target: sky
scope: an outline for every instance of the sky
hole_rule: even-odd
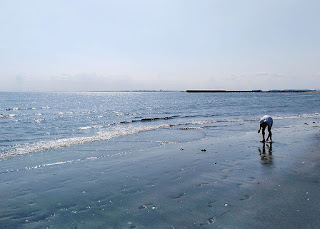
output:
[[[171,90],[204,89],[247,90],[258,89],[266,90],[275,89],[319,89],[320,81],[320,0],[314,0],[94,0],[0,0],[0,91],[104,91],[127,90]]]

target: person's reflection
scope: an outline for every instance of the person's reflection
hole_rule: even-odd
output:
[[[264,142],[263,144],[262,151],[260,147],[258,147],[259,152],[261,157],[261,163],[264,164],[271,164],[272,162],[272,142],[271,142],[268,144]],[[266,153],[266,145],[268,149],[268,153]]]

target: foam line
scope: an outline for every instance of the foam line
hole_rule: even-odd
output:
[[[4,159],[9,157],[13,157],[37,152],[77,145],[90,143],[98,141],[110,140],[110,139],[122,136],[137,134],[142,132],[151,131],[163,128],[168,128],[177,126],[198,125],[203,125],[222,122],[237,122],[256,121],[260,119],[254,118],[252,119],[244,119],[222,120],[193,121],[184,123],[168,124],[154,125],[144,126],[120,125],[114,126],[114,128],[110,130],[105,131],[101,131],[96,134],[92,136],[84,137],[74,137],[48,141],[42,141],[34,143],[19,145],[8,151],[0,154],[0,159]],[[320,113],[314,114],[308,114],[292,116],[282,117],[273,117],[277,120],[286,119],[309,118],[320,118]],[[200,128],[194,128],[190,127],[193,129],[202,129]]]

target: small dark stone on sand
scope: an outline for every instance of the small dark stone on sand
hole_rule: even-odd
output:
[[[208,203],[207,207],[212,208],[214,203],[215,203],[215,200],[209,202]]]
[[[148,207],[145,205],[143,205],[138,208],[139,210],[146,209]]]
[[[246,200],[250,198],[250,195],[248,194],[246,195],[242,198],[239,199],[241,200]]]
[[[212,217],[208,219],[208,222],[211,224],[215,222],[215,218],[213,217]]]
[[[177,195],[170,197],[173,199],[179,199],[185,195],[185,193],[181,193]]]

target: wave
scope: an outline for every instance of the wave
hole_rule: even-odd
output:
[[[291,119],[307,118],[320,118],[320,113],[316,113],[312,114],[303,114],[299,115],[285,116],[276,116],[272,118],[276,120]]]
[[[220,116],[214,115],[207,115],[203,116],[199,115],[186,115],[184,116],[175,115],[171,116],[160,117],[146,118],[142,118],[122,121],[113,124],[129,124],[137,122],[149,122],[162,120],[166,120],[178,118],[183,118],[181,119],[188,118],[186,119],[195,118],[200,118],[198,117],[205,118],[212,118],[214,117],[213,121],[209,121],[210,122],[214,122],[218,123],[225,122],[231,123],[229,122],[248,122],[259,121],[261,117],[240,118],[238,119],[218,119],[216,118]],[[273,116],[274,121],[275,120],[289,119],[308,118],[320,118],[320,114],[319,113],[315,113],[313,114],[304,114],[300,115],[284,116]],[[203,123],[201,121],[197,121],[197,123],[207,124],[206,123],[207,121],[203,121]],[[192,121],[188,123],[192,124]]]
[[[0,118],[5,118],[17,116],[14,114],[0,114]]]
[[[94,129],[98,129],[104,127],[100,125],[91,125],[93,126],[88,126],[78,127],[79,130],[83,130]]]
[[[109,130],[100,131],[96,134],[92,136],[84,137],[77,137],[65,138],[56,140],[42,141],[34,143],[24,144],[15,146],[14,148],[6,152],[0,154],[0,159],[5,159],[11,157],[19,156],[32,153],[67,147],[84,144],[92,143],[98,141],[110,140],[111,139],[122,136],[132,135],[148,131],[153,131],[158,129],[176,127],[174,126],[202,125],[212,123],[216,123],[216,121],[197,121],[193,122],[180,123],[172,124],[174,123],[156,125],[142,126],[137,126],[133,127],[132,125],[128,126],[119,125]],[[83,127],[86,128],[92,128],[91,127]]]
[[[153,121],[160,120],[166,120],[174,118],[173,115],[172,117],[168,117],[158,118],[143,118],[139,120],[136,121],[145,122]]]
[[[14,172],[25,171],[27,171],[35,169],[42,169],[40,168],[55,166],[69,164],[80,162],[90,161],[94,160],[98,160],[103,158],[107,158],[116,157],[128,154],[130,154],[130,152],[117,152],[119,153],[112,154],[108,154],[97,156],[86,157],[82,158],[67,160],[63,161],[59,161],[50,163],[41,164],[33,166],[16,169],[10,169],[1,171],[0,174],[6,174]]]
[[[300,115],[284,116],[272,116],[273,119],[276,120],[295,119],[304,118],[320,118],[320,113],[315,113],[313,114],[304,114]],[[250,118],[234,119],[223,119],[215,121],[218,123],[221,122],[248,122],[259,121],[261,117],[252,117],[254,118]]]
[[[84,130],[95,128],[101,130],[92,136],[82,137],[75,137],[65,138],[54,140],[36,142],[36,143],[23,144],[14,146],[11,150],[4,152],[0,154],[0,159],[5,159],[11,157],[19,156],[27,154],[32,153],[66,147],[74,146],[76,145],[92,143],[98,141],[110,140],[111,139],[122,136],[138,134],[142,132],[158,130],[158,129],[175,127],[178,126],[182,126],[179,130],[201,130],[205,128],[205,125],[213,124],[226,123],[238,123],[258,121],[261,118],[250,118],[246,119],[240,119],[212,120],[191,121],[179,123],[169,123],[154,125],[142,125],[138,126],[134,125],[121,125],[119,124],[129,123],[129,121],[119,122],[118,125],[114,125],[108,130],[103,130],[103,126],[96,125],[90,126],[79,127],[79,129]],[[274,116],[275,120],[289,119],[306,118],[320,118],[319,112],[314,114],[308,114],[288,116]],[[137,120],[136,122],[150,122],[160,120],[165,120],[174,118],[180,116],[169,116],[171,117],[155,118],[142,118]],[[197,127],[191,126],[193,125]]]
[[[0,108],[0,110],[9,111],[27,110],[47,110],[51,108],[48,106],[43,106],[41,107],[14,107]]]
[[[87,137],[75,137],[59,139],[58,140],[42,141],[34,143],[19,145],[12,149],[7,152],[0,154],[0,159],[6,159],[4,158],[19,156],[27,154],[54,149],[73,146],[76,145],[91,143],[93,142],[107,140],[118,137],[123,136],[137,134],[143,132],[150,131],[162,128],[167,128],[178,124],[163,124],[161,125],[150,126],[142,127],[144,126],[132,127],[126,127],[126,128],[119,126],[118,127],[108,131],[100,131],[95,135]]]
[[[179,117],[178,115],[174,115],[174,116],[157,117],[146,118],[142,118],[142,117],[138,119],[127,120],[116,123],[114,124],[125,124],[137,122],[149,122],[161,120],[166,120],[173,119]]]

